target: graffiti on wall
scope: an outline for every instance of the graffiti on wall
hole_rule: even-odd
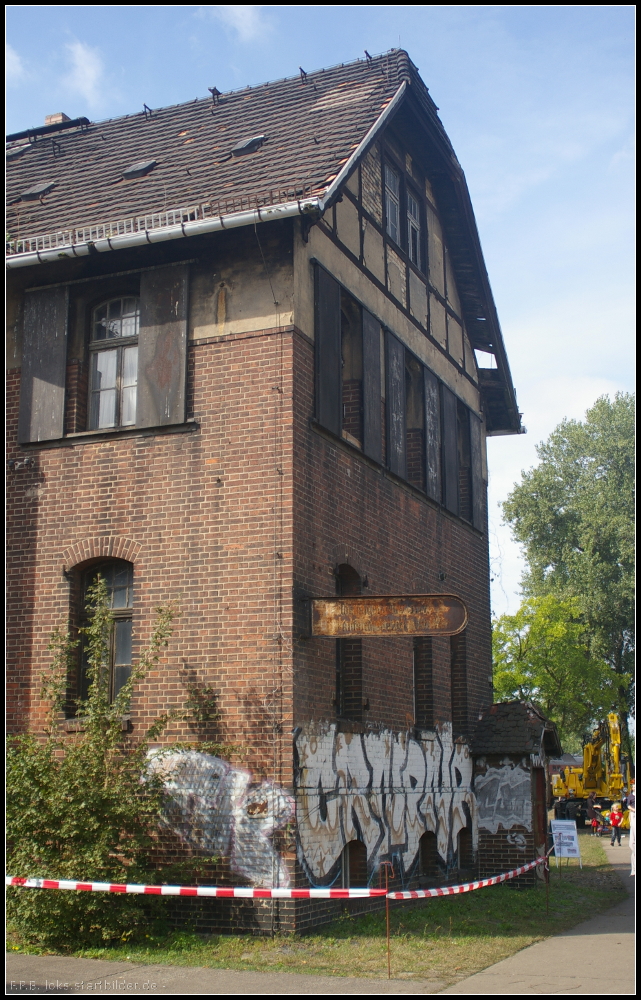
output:
[[[148,768],[163,779],[165,795],[161,824],[177,836],[190,848],[227,858],[232,870],[255,885],[288,887],[290,879],[286,865],[273,847],[273,834],[294,818],[294,800],[277,785],[269,781],[253,782],[251,774],[209,754],[192,751],[168,752],[151,751]]]
[[[528,831],[532,831],[532,808],[531,773],[512,761],[503,760],[500,767],[488,766],[484,773],[477,773],[474,780],[474,787],[477,803],[478,826],[494,834],[498,832],[499,826],[506,831],[517,825]],[[483,767],[485,762],[481,757],[476,767]]]
[[[460,830],[471,825],[476,837],[475,800],[472,790],[472,763],[467,745],[453,742],[451,725],[442,726],[430,739],[417,740],[406,734],[385,730],[362,733],[339,733],[335,724],[311,723],[296,733],[295,746],[297,754],[295,785],[299,861],[312,883],[327,884],[339,873],[341,851],[349,841],[358,840],[366,845],[368,872],[375,872],[381,860],[393,860],[402,878],[417,868],[420,836],[429,831],[435,834],[438,852],[444,864],[452,864]]]

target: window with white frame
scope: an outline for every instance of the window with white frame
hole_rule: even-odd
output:
[[[100,304],[93,310],[90,340],[90,375],[89,430],[134,425],[136,421],[137,378],[140,306],[138,297],[129,296],[113,298]]]
[[[398,244],[400,244],[400,235],[399,231],[400,223],[400,181],[399,174],[386,163],[384,171],[385,179],[385,200],[386,226],[388,235]]]

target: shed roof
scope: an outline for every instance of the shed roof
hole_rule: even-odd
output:
[[[481,716],[473,734],[471,746],[473,755],[502,754],[537,754],[547,757],[559,757],[562,751],[555,725],[549,720],[531,703],[520,701],[493,704]]]

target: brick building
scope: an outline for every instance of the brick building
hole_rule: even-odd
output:
[[[8,137],[9,596],[8,695],[10,729],[39,729],[44,715],[38,682],[52,628],[82,615],[83,589],[98,569],[107,578],[114,606],[112,689],[117,690],[148,633],[156,604],[177,597],[182,612],[165,660],[136,693],[129,718],[132,738],[159,712],[194,698],[211,709],[165,733],[167,741],[216,737],[246,745],[243,768],[196,751],[166,758],[167,832],[187,848],[223,854],[231,877],[259,884],[362,884],[390,859],[402,884],[450,875],[471,865],[478,838],[469,735],[480,713],[492,703],[485,438],[520,432],[520,417],[465,179],[427,90],[405,51],[394,50],[382,56],[236,92],[98,123],[52,114],[45,125]],[[309,600],[343,594],[456,594],[467,605],[468,626],[458,637],[309,638]],[[81,662],[69,679],[68,729],[78,725],[73,703],[84,683]],[[307,911],[288,911],[299,928],[312,918]]]

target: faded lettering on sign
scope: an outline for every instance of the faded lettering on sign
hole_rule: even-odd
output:
[[[462,631],[467,623],[467,612],[464,604],[459,598],[451,595],[408,595],[410,596],[356,597],[312,601],[312,635],[317,636],[341,637],[348,636],[440,635],[453,635]]]

